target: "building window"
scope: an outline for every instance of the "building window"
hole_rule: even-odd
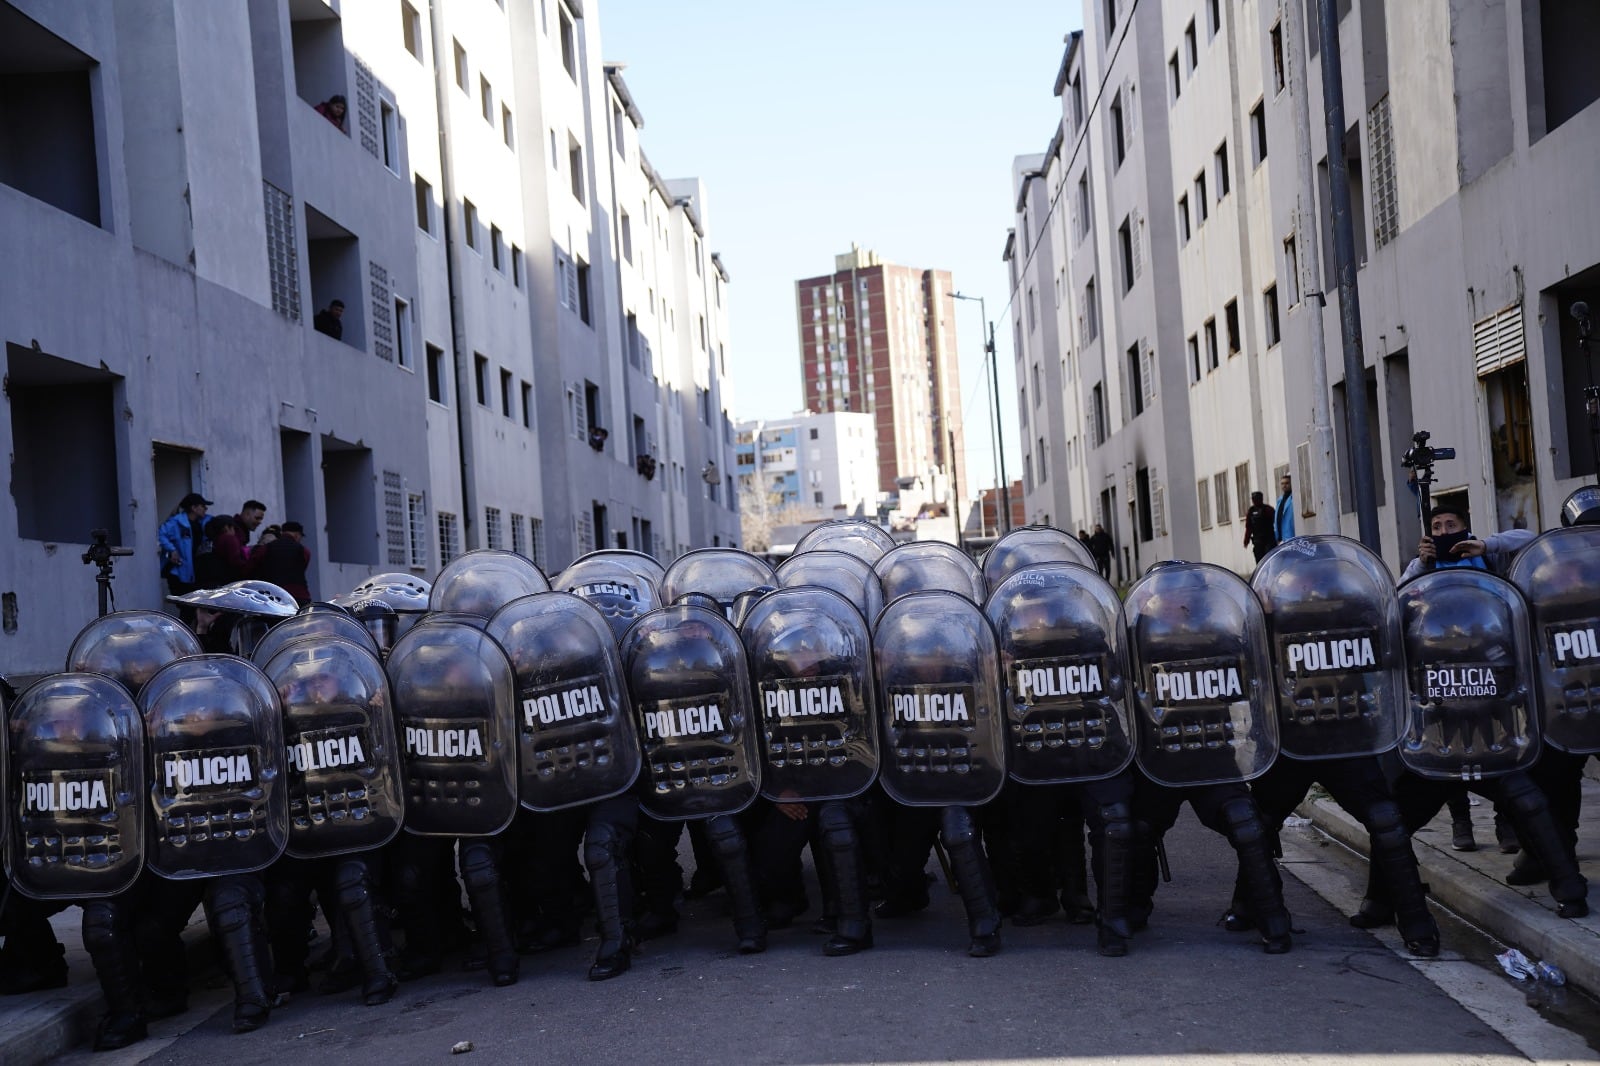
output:
[[[457,86],[464,92],[470,93],[468,75],[468,63],[466,53],[459,41],[453,40],[454,72]]]
[[[1088,233],[1091,226],[1090,203],[1090,195],[1087,174],[1081,176],[1078,185],[1077,208],[1077,238],[1080,242]]]
[[[501,369],[500,374],[500,391],[502,410],[503,415],[508,419],[514,417],[513,408],[513,375],[509,370]]]
[[[1234,471],[1234,501],[1239,519],[1244,519],[1248,506],[1248,501],[1251,490],[1250,485],[1249,462],[1237,464]]]
[[[511,255],[512,277],[514,287],[521,289],[523,282],[523,254],[521,249],[513,244],[511,248]]]
[[[1220,0],[1206,0],[1208,17],[1208,40],[1215,37],[1221,26]]]
[[[1179,197],[1177,204],[1178,212],[1178,221],[1180,240],[1180,246],[1186,245],[1191,237],[1191,231],[1188,193]]]
[[[1398,232],[1398,203],[1396,187],[1396,166],[1393,140],[1390,99],[1386,93],[1369,111],[1368,131],[1370,147],[1373,188],[1373,226],[1375,247],[1382,247],[1394,239]]]
[[[1135,279],[1135,267],[1134,262],[1133,239],[1130,219],[1125,217],[1118,230],[1119,247],[1121,258],[1123,281],[1122,291],[1125,295],[1132,289]]]
[[[494,121],[493,97],[491,85],[486,78],[480,75],[480,109],[484,120],[492,125]]]
[[[477,231],[478,225],[478,214],[475,205],[469,200],[463,199],[463,219],[464,239],[467,246],[475,251],[479,250]]]
[[[1170,102],[1175,104],[1181,96],[1182,88],[1182,80],[1178,53],[1174,51],[1170,57],[1168,65]]]
[[[1208,369],[1215,370],[1219,365],[1219,357],[1216,322],[1214,318],[1208,318],[1204,324],[1204,330]]]
[[[1282,27],[1280,22],[1275,22],[1269,32],[1275,94],[1283,91],[1285,87],[1285,71]]]
[[[427,525],[426,497],[422,494],[410,493],[407,500],[408,550],[409,556],[408,565],[412,568],[426,568],[428,564]]]
[[[1126,155],[1126,144],[1122,101],[1120,93],[1114,99],[1109,110],[1110,131],[1113,167],[1115,169],[1120,167]]]
[[[1228,346],[1228,353],[1230,357],[1239,353],[1242,346],[1237,300],[1229,300],[1225,306],[1225,318]]]
[[[394,339],[396,359],[399,366],[409,369],[413,366],[413,342],[412,335],[413,325],[410,303],[397,297],[394,300]]]
[[[1041,437],[1037,439],[1037,448],[1036,452],[1037,460],[1037,479],[1039,484],[1044,484],[1047,480],[1047,467],[1045,445],[1044,439]]]
[[[1187,340],[1187,344],[1191,373],[1191,382],[1199,382],[1203,372],[1200,357],[1198,338],[1197,334],[1190,334]]]
[[[573,80],[577,81],[575,34],[574,23],[565,6],[561,4],[558,8],[559,18],[559,33],[562,63],[564,68]]]
[[[1197,227],[1204,224],[1208,216],[1209,204],[1207,193],[1207,181],[1204,170],[1194,178],[1194,195]]]
[[[419,175],[414,175],[416,220],[418,228],[431,236],[435,234],[433,198],[431,185]]]
[[[460,554],[459,535],[456,515],[448,512],[438,512],[438,518],[441,568]]]
[[[400,172],[400,148],[397,113],[393,104],[387,100],[379,100],[382,161],[386,168],[398,176]]]
[[[1191,18],[1184,32],[1184,40],[1188,63],[1188,72],[1192,76],[1198,65],[1198,53],[1197,36],[1195,22]]]
[[[1197,495],[1200,529],[1205,530],[1212,529],[1212,516],[1210,494],[1210,478],[1200,478],[1197,483]]]
[[[633,261],[633,244],[631,224],[631,218],[626,210],[619,209],[619,227],[623,260],[631,265]]]
[[[1270,349],[1278,344],[1281,340],[1277,291],[1277,287],[1274,283],[1263,292],[1263,312],[1266,347]]]
[[[476,402],[481,406],[488,407],[488,380],[489,376],[488,367],[488,360],[485,356],[475,353],[474,357]]]
[[[1252,142],[1252,167],[1257,169],[1267,157],[1267,132],[1264,109],[1264,101],[1258,101],[1250,113],[1250,123]]]
[[[1296,241],[1294,234],[1290,234],[1284,241],[1284,265],[1285,279],[1288,289],[1288,306],[1293,307],[1299,302],[1299,271]]]
[[[444,362],[445,353],[442,348],[427,343],[425,350],[428,397],[430,401],[443,405],[447,403],[445,386],[446,374]]]
[[[525,381],[520,383],[520,391],[522,423],[526,429],[532,427],[532,388],[530,383]]]
[[[590,306],[591,306],[589,285],[590,275],[590,266],[581,260],[576,260],[576,269],[577,296],[578,304],[577,308],[581,321],[587,324],[592,324]]]
[[[404,45],[407,51],[420,62],[423,58],[422,31],[420,16],[416,8],[406,0],[401,0],[402,30]]]
[[[1229,503],[1229,485],[1227,472],[1220,472],[1213,476],[1213,491],[1216,521],[1218,525],[1229,525],[1232,521],[1232,515]]]
[[[1090,343],[1099,337],[1099,319],[1095,279],[1091,277],[1085,287],[1084,323],[1085,329],[1085,344]]]
[[[494,269],[503,272],[503,249],[504,245],[502,232],[497,225],[490,225],[490,238],[491,262]]]
[[[1128,398],[1132,417],[1136,417],[1143,413],[1145,406],[1144,398],[1145,394],[1139,347],[1136,342],[1126,351],[1127,363]]]
[[[485,507],[485,527],[486,547],[490,549],[503,549],[503,532],[502,513],[500,509],[492,507]]]
[[[524,525],[524,516],[514,512],[510,514],[511,550],[518,555],[527,556],[527,537]]]
[[[509,148],[514,149],[515,145],[514,124],[512,113],[508,107],[501,105],[501,122],[503,142]]]
[[[569,148],[568,155],[570,175],[570,184],[572,195],[580,204],[585,202],[584,188],[585,190],[583,155],[582,146],[573,138],[569,137]]]
[[[1217,199],[1219,202],[1227,196],[1231,190],[1231,181],[1229,171],[1229,157],[1227,144],[1225,140],[1214,152],[1214,162]]]
[[[530,557],[537,565],[545,566],[545,544],[541,518],[533,517],[529,519],[530,535]]]

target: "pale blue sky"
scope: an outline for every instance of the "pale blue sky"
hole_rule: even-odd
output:
[[[951,271],[960,292],[983,296],[997,332],[1008,476],[1021,477],[1006,270],[1000,258],[1014,203],[1010,176],[1013,157],[1044,152],[1062,113],[1052,90],[1068,31],[1081,25],[1080,3],[1010,0],[963,4],[952,0],[814,0],[805,4],[770,0],[602,0],[597,4],[603,58],[628,64],[623,76],[646,121],[641,142],[653,166],[666,178],[700,176],[706,183],[711,249],[720,252],[732,278],[729,352],[737,418],[786,416],[802,406],[793,282],[832,271],[833,257],[857,242],[892,262]],[[970,481],[962,495],[994,481],[977,304],[957,302],[958,342]]]

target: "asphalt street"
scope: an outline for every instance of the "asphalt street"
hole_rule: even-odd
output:
[[[1558,1009],[1535,1010],[1491,962],[1496,946],[1471,928],[1446,919],[1441,959],[1414,963],[1401,954],[1392,931],[1375,936],[1348,926],[1344,910],[1357,899],[1364,872],[1359,860],[1307,829],[1285,833],[1286,896],[1295,920],[1295,951],[1266,957],[1251,934],[1229,934],[1217,925],[1235,872],[1230,848],[1186,813],[1168,839],[1174,880],[1158,892],[1155,919],[1123,960],[1098,957],[1092,928],[1057,919],[1033,929],[1006,928],[1004,953],[992,959],[969,959],[960,901],[937,885],[930,910],[914,918],[876,922],[876,948],[851,958],[825,959],[806,919],[774,935],[764,956],[737,957],[722,894],[688,904],[680,934],[645,945],[628,975],[595,985],[584,977],[595,943],[524,960],[520,984],[496,990],[482,973],[449,972],[406,985],[389,1005],[364,1009],[354,995],[298,998],[253,1035],[230,1034],[231,995],[215,980],[186,1017],[152,1025],[152,1040],[121,1052],[95,1055],[80,1050],[55,1061],[108,1066],[132,1064],[440,1063],[464,1040],[473,1046],[453,1062],[713,1063],[1022,1062],[1087,1059],[1103,1062],[1507,1062],[1600,1060],[1600,1022],[1593,1003],[1576,995]]]

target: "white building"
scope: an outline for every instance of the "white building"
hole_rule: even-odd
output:
[[[431,574],[457,552],[491,545],[525,553],[553,571],[590,546],[623,544],[667,558],[696,545],[738,542],[725,379],[727,274],[709,248],[703,187],[659,179],[638,150],[639,115],[615,67],[603,66],[593,2],[537,2],[256,0],[243,4],[189,4],[168,0],[0,0],[0,227],[17,262],[0,291],[8,392],[0,423],[13,455],[11,504],[0,506],[0,661],[9,674],[58,668],[73,633],[94,614],[94,580],[79,558],[93,528],[137,552],[117,568],[120,607],[156,607],[162,602],[155,529],[187,491],[202,491],[224,515],[252,496],[268,503],[268,522],[297,519],[306,526],[314,594],[343,592],[377,569]],[[313,315],[338,298],[345,306],[339,340],[312,329]],[[342,130],[313,108],[338,94],[349,102]],[[704,395],[702,426],[683,414],[684,394]]]
[[[805,412],[786,418],[742,422],[736,427],[735,459],[740,495],[749,507],[764,499],[769,510],[790,510],[793,515],[808,518],[873,517],[877,512],[878,457],[875,450],[875,416],[865,412]]]
[[[1294,473],[1300,531],[1357,532],[1344,429],[1345,402],[1318,33],[1285,1],[1243,5],[1214,0],[1084,3],[1084,31],[1070,35],[1055,85],[1064,117],[1045,154],[1016,160],[1016,225],[1005,246],[1012,277],[1028,515],[1071,528],[1102,521],[1117,540],[1124,573],[1138,573],[1159,557],[1201,558],[1243,570],[1251,564],[1239,521],[1254,490],[1274,499],[1279,476]],[[1395,568],[1413,553],[1419,525],[1400,459],[1419,428],[1459,454],[1439,467],[1436,494],[1461,494],[1472,504],[1475,531],[1552,525],[1563,497],[1595,474],[1581,392],[1588,379],[1570,309],[1580,300],[1600,308],[1600,217],[1587,207],[1587,179],[1600,160],[1600,74],[1577,43],[1600,36],[1600,10],[1573,0],[1471,6],[1436,0],[1383,3],[1339,4],[1346,135],[1382,553]],[[1337,495],[1320,499],[1311,366],[1314,330],[1326,351]],[[1054,291],[1057,321],[1052,337],[1044,305]],[[1310,120],[1297,136],[1295,106],[1302,101]]]

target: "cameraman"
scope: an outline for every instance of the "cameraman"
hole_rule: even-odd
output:
[[[1440,503],[1432,509],[1429,519],[1430,535],[1420,539],[1416,558],[1409,562],[1400,579],[1402,583],[1434,568],[1462,567],[1480,569],[1499,575],[1503,574],[1515,553],[1534,539],[1534,533],[1527,530],[1513,529],[1479,539],[1470,532],[1470,515],[1466,508],[1452,503]]]

